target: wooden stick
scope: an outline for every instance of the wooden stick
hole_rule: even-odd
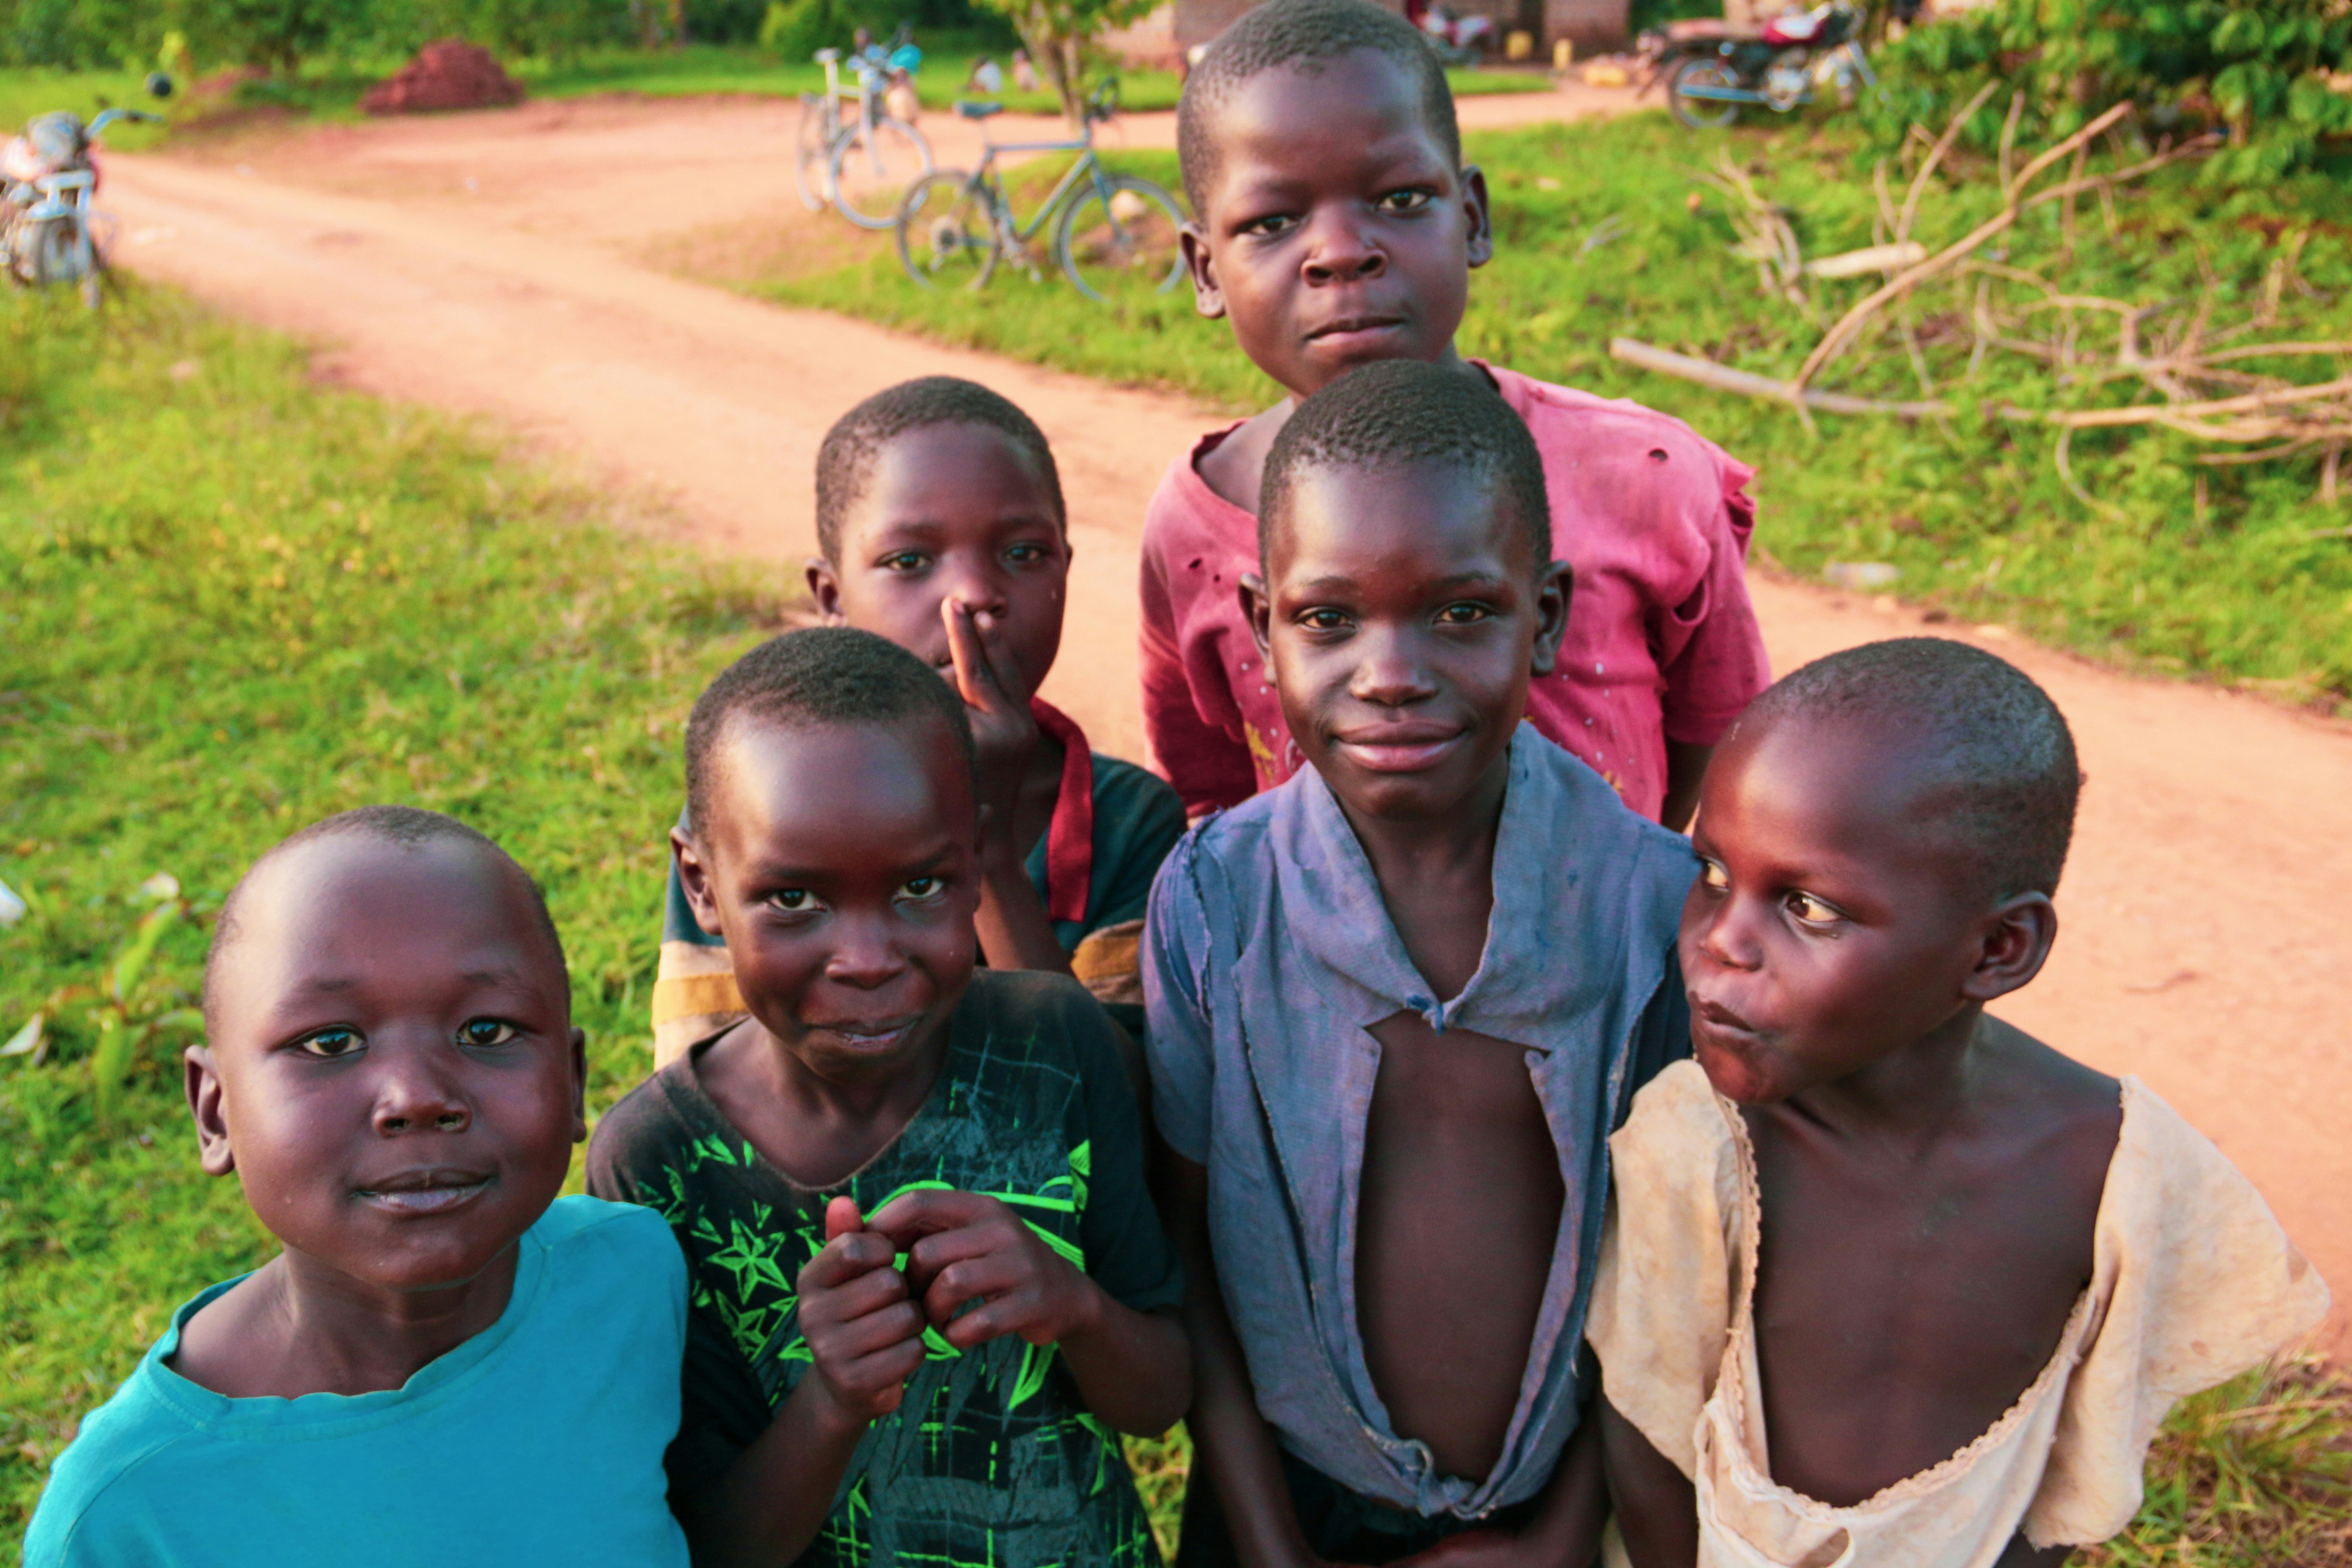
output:
[[[1913,180],[1895,226],[1894,239],[1899,242],[1908,237],[1911,224],[1927,181],[1969,121],[1997,89],[1998,79],[1987,83],[1969,103],[1953,116],[1941,137],[1935,142],[1928,156]]]
[[[2009,188],[2007,204],[2003,210],[1942,251],[1903,271],[1854,306],[1822,337],[1793,379],[1792,384],[1800,395],[1823,364],[1844,349],[1858,333],[1864,320],[1885,302],[1958,261],[2013,224],[2022,209],[2016,199],[2017,191],[2037,173],[2056,159],[2064,156],[2128,114],[2134,106],[2128,100],[2114,106],[2078,132],[2035,159]]]
[[[1609,347],[1612,358],[1650,371],[1744,395],[1827,413],[1862,415],[1888,415],[1906,418],[1947,417],[1951,410],[1942,402],[1886,402],[1813,390],[1799,394],[1790,384],[1624,338],[1612,338]]]

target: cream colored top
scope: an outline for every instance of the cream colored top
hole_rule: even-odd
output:
[[[2135,1078],[2122,1079],[2122,1126],[2095,1218],[2094,1274],[2045,1369],[1996,1425],[1956,1455],[1851,1507],[1830,1507],[1771,1480],[1751,1315],[1759,1209],[1752,1150],[1738,1107],[1717,1096],[1696,1062],[1682,1061],[1645,1086],[1611,1144],[1615,1183],[1588,1326],[1610,1402],[1696,1484],[1700,1517],[1699,1568],[1990,1568],[2021,1527],[2034,1547],[2099,1542],[2122,1531],[2138,1510],[2147,1444],[2171,1403],[2256,1364],[2317,1326],[2328,1308],[2327,1287],[2285,1236],[2259,1194],[2212,1144]]]

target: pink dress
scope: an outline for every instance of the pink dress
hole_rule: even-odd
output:
[[[1655,821],[1666,789],[1665,741],[1713,745],[1770,677],[1743,573],[1755,506],[1744,490],[1753,473],[1677,420],[1624,400],[1608,400],[1485,365],[1507,402],[1525,419],[1544,458],[1556,553],[1575,573],[1568,626],[1556,673],[1532,681],[1527,716],[1540,732],[1601,773],[1632,808]],[[1192,814],[1230,806],[1291,776],[1301,764],[1236,597],[1238,577],[1257,569],[1256,518],[1216,495],[1198,474],[1197,458],[1232,433],[1214,432],[1173,464],[1150,503],[1143,542],[1141,656],[1144,716],[1154,759]]]

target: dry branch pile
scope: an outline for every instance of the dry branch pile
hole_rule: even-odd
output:
[[[2213,136],[2158,146],[2135,158],[2118,130],[2133,108],[2121,103],[2019,166],[2014,139],[2024,99],[2011,100],[1993,177],[1994,208],[1958,238],[1931,250],[1913,237],[1930,195],[1948,204],[1969,184],[1938,185],[1960,132],[1994,90],[1990,86],[1954,115],[1940,137],[1915,125],[1905,155],[1917,160],[1899,204],[1882,160],[1873,180],[1878,211],[1872,247],[1807,261],[1792,223],[1727,155],[1696,177],[1725,196],[1738,240],[1732,253],[1757,264],[1762,290],[1789,301],[1819,335],[1794,374],[1780,380],[1623,338],[1612,341],[1613,356],[1649,370],[1790,405],[1809,426],[1811,411],[1917,418],[1950,417],[1959,391],[1992,355],[2018,356],[2043,368],[2046,407],[1983,399],[1986,414],[2058,427],[2053,460],[2069,490],[2096,510],[2102,505],[2074,479],[2068,450],[2077,431],[2164,428],[2221,448],[2198,457],[2200,464],[2246,464],[2318,452],[2323,500],[2336,499],[2341,457],[2352,441],[2352,373],[2308,384],[2252,364],[2298,364],[2352,356],[2352,342],[2266,341],[2288,289],[2309,292],[2295,271],[2300,237],[2289,237],[2271,262],[2259,302],[2230,321],[2226,292],[2209,273],[2197,297],[2131,300],[2072,292],[2053,279],[2084,244],[2116,244],[2126,237],[2116,208],[2133,184],[2163,167],[2210,154],[2220,143]],[[1833,367],[1853,375],[1900,353],[1920,395],[1909,401],[1825,390],[1818,384]],[[2021,219],[2056,205],[2059,247],[2043,266],[2020,265],[2008,247]],[[1825,325],[1810,284],[1874,272],[1885,279]],[[1925,347],[1967,345],[1965,370],[1937,375]],[[2093,149],[2104,142],[2109,166],[2092,172]],[[2079,219],[2084,204],[2096,204],[2097,225]]]

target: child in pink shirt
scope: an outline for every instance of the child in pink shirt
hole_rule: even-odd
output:
[[[1258,566],[1256,490],[1265,452],[1298,402],[1362,362],[1415,357],[1485,378],[1528,424],[1542,457],[1560,552],[1574,571],[1569,625],[1556,672],[1533,682],[1526,715],[1541,732],[1596,769],[1636,812],[1678,828],[1688,820],[1711,747],[1769,677],[1743,572],[1754,507],[1744,489],[1753,473],[1679,421],[1626,401],[1602,399],[1463,357],[1453,342],[1466,302],[1468,271],[1491,258],[1493,240],[1482,174],[1463,164],[1451,97],[1433,57],[1407,23],[1363,0],[1270,0],[1222,34],[1191,78],[1180,110],[1179,147],[1195,220],[1183,237],[1201,312],[1230,320],[1243,351],[1291,395],[1259,416],[1209,436],[1172,465],[1150,504],[1142,552],[1143,709],[1152,752],[1192,814],[1228,806],[1286,780],[1301,765],[1241,608],[1237,580]]]

